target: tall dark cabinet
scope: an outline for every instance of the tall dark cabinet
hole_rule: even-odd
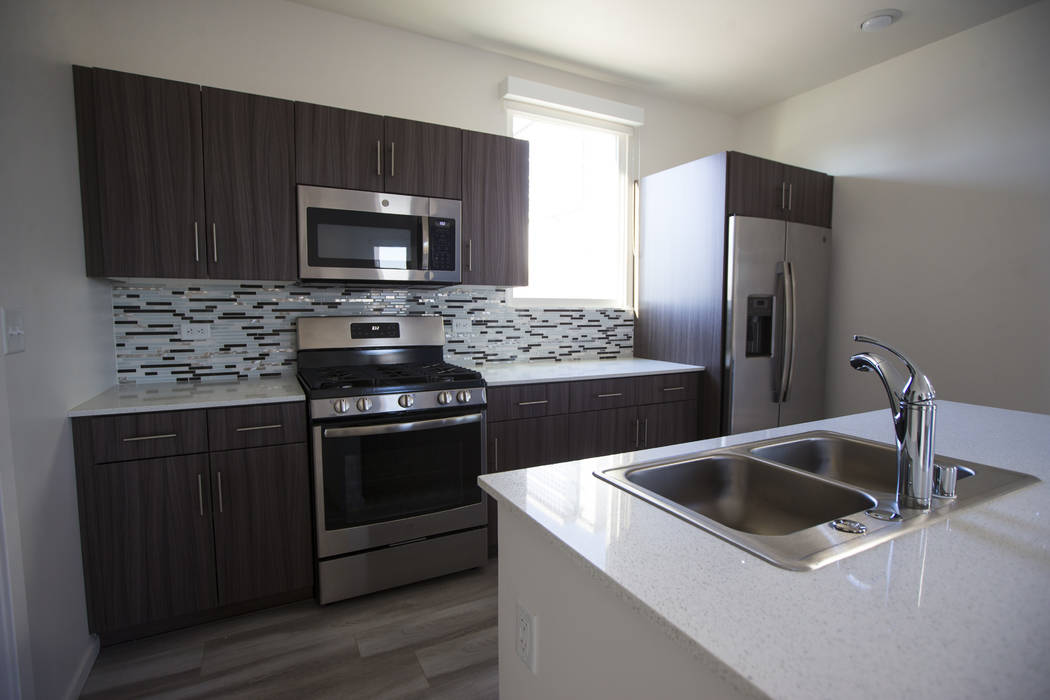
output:
[[[726,284],[726,251],[729,216],[738,215],[775,219],[829,227],[831,222],[833,177],[825,174],[737,152],[723,152],[644,177],[641,183],[638,314],[635,325],[635,356],[706,366],[700,389],[701,437],[721,436]]]
[[[465,284],[524,286],[528,284],[528,211],[529,143],[523,140],[464,130],[462,159],[463,175],[462,226],[463,230],[462,279]]]

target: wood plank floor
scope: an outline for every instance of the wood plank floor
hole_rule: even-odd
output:
[[[81,696],[92,699],[129,698],[422,698],[489,699],[498,697],[497,650],[497,562],[491,559],[485,567],[325,606],[306,601],[102,649]]]

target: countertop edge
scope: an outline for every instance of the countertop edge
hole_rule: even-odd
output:
[[[296,395],[292,394],[286,396],[262,397],[248,397],[241,399],[227,399],[211,401],[185,402],[167,404],[147,405],[132,407],[118,407],[91,409],[71,409],[66,416],[70,418],[154,412],[159,412],[201,409],[263,404],[299,402],[305,401],[305,396],[301,394]]]
[[[560,374],[571,369],[574,362],[585,362],[581,361],[515,366],[511,364],[504,365],[494,364],[479,369],[485,378],[488,387],[496,387],[543,383],[567,382],[642,376],[655,376],[665,374],[697,373],[707,371],[705,366],[669,362],[644,358],[624,358],[619,360],[588,361],[588,366],[578,374]],[[528,374],[535,373],[537,376],[525,376],[510,378],[500,378],[499,373],[513,372],[517,370]],[[598,367],[608,362],[608,371],[593,371]],[[486,369],[497,374],[497,378],[491,380],[486,374]],[[623,365],[639,360],[639,366],[632,368]],[[596,365],[591,362],[600,363]]]

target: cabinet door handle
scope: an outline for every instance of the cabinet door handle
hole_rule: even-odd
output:
[[[662,389],[662,391],[667,392],[678,391],[683,390],[686,388],[683,386],[675,386],[673,387],[666,387]]]
[[[174,438],[178,435],[175,433],[171,433],[169,434],[161,434],[145,436],[135,437],[123,438],[123,442],[133,442],[153,440]]]
[[[781,209],[784,210],[786,209],[786,197],[787,183],[782,182],[781,191]]]
[[[499,472],[499,450],[498,452],[499,445],[499,441],[498,437],[494,437],[494,467],[493,471]]]
[[[381,148],[381,140],[377,140],[376,144],[377,148],[377,176],[382,176],[382,171]]]
[[[195,262],[199,262],[199,239],[198,222],[194,220],[194,230],[195,252]]]
[[[217,473],[218,497],[219,512],[223,514],[223,501],[222,478],[221,471]]]
[[[472,271],[472,239],[467,239],[468,264],[467,267],[468,271]]]
[[[279,429],[284,426],[281,424],[271,424],[267,425],[263,425],[246,427],[240,427],[235,429],[236,432],[244,432],[261,430],[272,429]]]
[[[793,188],[793,183],[788,183],[788,205],[787,207],[790,212],[792,210]]]
[[[618,397],[623,396],[623,392],[617,392],[613,393],[605,393],[597,394],[595,398],[605,398]]]
[[[395,150],[396,144],[392,140],[391,145],[391,155],[390,176],[393,177],[395,176]]]
[[[198,484],[199,511],[201,517],[203,517],[204,513],[203,504],[203,493],[202,474],[197,474]]]
[[[636,427],[635,435],[635,439],[634,444],[637,449],[640,445],[639,438],[640,425],[640,421],[637,419],[635,419],[635,429]]]
[[[213,261],[217,263],[218,262],[217,249],[217,240],[216,225],[213,221],[212,227],[213,249]]]
[[[532,401],[517,402],[519,406],[543,405],[549,403],[549,400],[536,400]]]
[[[643,428],[642,445],[647,448],[648,440],[648,421],[647,417],[644,421]]]

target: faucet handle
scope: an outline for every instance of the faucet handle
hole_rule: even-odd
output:
[[[932,401],[935,397],[935,391],[927,376],[910,360],[903,354],[891,346],[881,341],[871,337],[862,335],[854,335],[852,340],[872,344],[887,350],[901,360],[906,366],[910,376],[908,382],[900,391],[901,400],[906,403],[923,403]]]

